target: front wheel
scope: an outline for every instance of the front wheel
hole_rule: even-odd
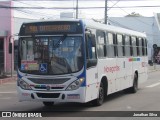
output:
[[[54,104],[54,102],[43,102],[44,106],[49,107],[53,106]]]
[[[99,94],[98,98],[92,101],[93,105],[98,106],[102,105],[104,101],[104,95],[105,97],[104,90],[104,86],[102,82],[101,82],[99,90]]]

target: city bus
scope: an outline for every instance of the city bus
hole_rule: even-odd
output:
[[[91,103],[98,106],[103,104],[106,97],[111,94],[122,90],[133,93],[137,92],[139,85],[147,80],[147,64],[148,60],[147,55],[147,43],[146,34],[128,29],[107,25],[89,20],[74,19],[70,20],[65,20],[43,21],[27,23],[23,23],[20,29],[18,44],[18,73],[17,88],[19,101],[27,101],[42,102],[46,106],[51,106],[55,103],[64,102]]]

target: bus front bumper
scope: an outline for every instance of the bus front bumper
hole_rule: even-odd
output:
[[[71,91],[37,91],[29,90],[25,90],[18,86],[17,87],[18,95],[20,103],[22,101],[27,101],[44,102],[53,102],[57,103],[62,102],[73,102],[84,103],[85,101],[85,87],[80,87],[79,89]]]

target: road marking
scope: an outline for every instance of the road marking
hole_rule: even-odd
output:
[[[12,98],[10,97],[6,97],[4,98],[0,98],[0,99],[4,99],[7,100]]]
[[[151,88],[159,85],[160,85],[160,82],[147,86],[145,86]]]
[[[127,106],[127,109],[132,109],[132,107],[131,106]]]
[[[6,93],[17,93],[17,91],[10,91],[6,92],[0,92],[0,94],[3,93],[1,94]]]

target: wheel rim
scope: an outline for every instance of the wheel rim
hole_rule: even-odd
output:
[[[104,97],[104,92],[102,84],[100,87],[99,94],[99,103],[103,103]]]

